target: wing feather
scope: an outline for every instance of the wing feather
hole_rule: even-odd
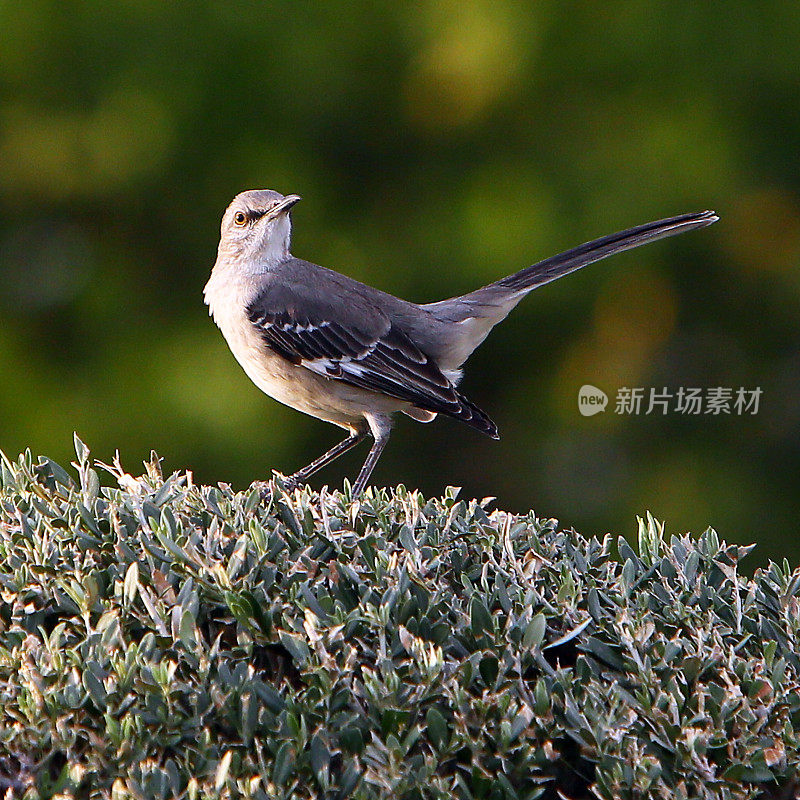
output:
[[[294,364],[333,380],[339,380],[360,388],[406,401],[421,409],[456,417],[491,436],[497,437],[497,428],[485,414],[462,395],[428,355],[421,351],[397,324],[375,307],[357,317],[352,311],[337,314],[328,302],[316,300],[316,304],[286,301],[271,294],[268,287],[248,308],[248,318],[268,347]],[[298,305],[304,311],[298,314]]]

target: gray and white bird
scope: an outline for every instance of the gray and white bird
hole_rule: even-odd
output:
[[[463,364],[489,333],[531,290],[598,260],[651,241],[709,225],[719,219],[713,211],[687,214],[649,223],[601,238],[542,261],[463,296],[419,306],[292,255],[290,209],[302,198],[269,190],[251,190],[237,195],[223,215],[217,259],[204,292],[205,301],[238,362],[256,386],[273,398],[293,408],[346,429],[350,436],[289,478],[295,486],[372,434],[374,442],[352,490],[355,496],[362,492],[390,435],[393,415],[399,411],[420,422],[431,422],[439,413],[453,417],[498,440],[497,425],[457,389]]]

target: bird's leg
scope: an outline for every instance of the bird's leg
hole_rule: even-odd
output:
[[[381,454],[389,439],[390,429],[374,432],[375,440],[365,462],[359,474],[353,489],[353,498],[357,497],[362,493]]]
[[[302,469],[298,471],[288,478],[288,485],[294,487],[304,482],[312,475],[338,457],[351,449],[366,438],[367,434],[364,431],[353,433],[346,439],[336,445]]]

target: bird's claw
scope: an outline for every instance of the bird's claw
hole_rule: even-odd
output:
[[[267,502],[271,500],[273,496],[273,490],[270,481],[255,481],[251,487],[259,492],[260,498],[263,502]]]

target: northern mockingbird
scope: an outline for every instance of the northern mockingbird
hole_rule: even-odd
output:
[[[488,334],[531,290],[595,261],[648,242],[712,224],[719,218],[711,211],[676,216],[606,236],[540,262],[461,297],[420,305],[402,300],[333,271],[291,256],[291,209],[301,198],[268,190],[252,190],[237,195],[223,215],[217,260],[203,294],[210,312],[244,371],[261,390],[288,406],[346,429],[350,436],[289,478],[295,486],[372,434],[374,442],[354,485],[354,496],[363,490],[390,435],[393,414],[399,411],[420,422],[431,422],[439,413],[454,417],[495,439],[499,438],[495,423],[457,389],[463,364]]]

